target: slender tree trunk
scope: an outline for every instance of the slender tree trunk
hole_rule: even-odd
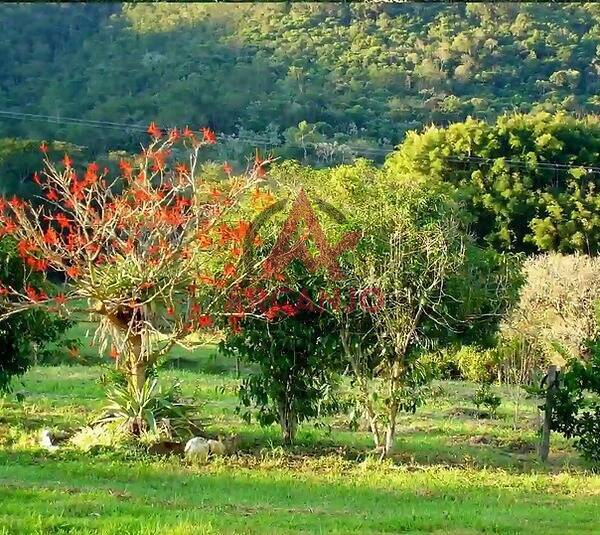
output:
[[[368,386],[368,381],[361,372],[360,367],[360,356],[353,352],[349,345],[347,330],[342,330],[341,335],[341,340],[345,355],[352,368],[362,399],[361,402],[369,424],[376,450],[382,448],[381,434],[377,420],[377,417],[370,398],[370,394]]]
[[[377,449],[381,448],[381,433],[377,422],[377,418],[369,400],[365,404],[365,410],[371,431],[375,447]]]
[[[296,437],[298,422],[297,416],[294,410],[290,408],[286,402],[279,402],[279,413],[280,423],[282,430],[282,436],[284,444],[291,445]]]
[[[389,420],[386,428],[385,439],[385,443],[383,447],[381,458],[385,458],[389,457],[393,450],[395,441],[396,429],[397,412],[398,408],[396,403],[393,403],[390,409]]]
[[[137,363],[132,365],[130,372],[131,372],[131,383],[135,392],[140,392],[144,385],[147,377],[147,367],[143,364]]]
[[[548,458],[550,447],[550,438],[552,423],[551,417],[552,409],[551,405],[553,400],[553,392],[557,387],[557,365],[551,365],[546,378],[546,395],[544,415],[541,438],[539,448],[539,455],[542,462],[546,462]]]
[[[378,449],[382,446],[381,433],[379,428],[377,416],[371,402],[369,389],[368,388],[368,382],[365,378],[358,374],[355,366],[355,362],[351,358],[351,365],[355,374],[358,386],[362,399],[363,408],[368,421],[371,432],[376,449]]]
[[[396,397],[399,386],[399,380],[401,372],[401,362],[395,361],[392,365],[389,371],[390,375],[389,380],[389,392],[390,400],[388,408],[388,420],[385,435],[385,443],[382,452],[381,459],[389,457],[394,447],[396,431],[396,424],[399,405]]]

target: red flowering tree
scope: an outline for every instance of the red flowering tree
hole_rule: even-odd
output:
[[[229,287],[241,274],[236,266],[242,240],[249,225],[239,217],[236,205],[246,192],[254,189],[262,174],[262,161],[242,177],[234,177],[229,166],[224,167],[222,180],[203,180],[200,174],[199,153],[204,146],[216,143],[216,136],[206,127],[197,134],[188,128],[165,132],[152,123],[148,130],[152,141],[139,155],[120,162],[116,176],[92,162],[80,171],[67,154],[59,164],[44,157],[44,170],[32,177],[42,190],[43,203],[31,204],[17,198],[0,201],[0,235],[11,234],[17,241],[18,255],[34,270],[62,280],[58,285],[25,285],[24,290],[8,287],[0,287],[4,317],[35,307],[43,307],[64,314],[85,310],[99,322],[97,336],[103,352],[109,348],[117,367],[125,372],[134,390],[140,391],[150,368],[177,343],[181,343],[192,332],[211,328],[215,314],[220,314]],[[45,154],[48,148],[43,143],[40,148]]]

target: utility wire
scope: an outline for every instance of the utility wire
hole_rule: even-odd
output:
[[[445,160],[457,163],[475,162],[482,163],[495,163],[501,160],[506,163],[512,166],[523,167],[529,168],[533,167],[541,169],[557,170],[584,169],[590,173],[600,172],[600,167],[595,166],[591,166],[587,164],[566,164],[550,162],[534,162],[501,157],[495,158],[488,158],[472,156],[466,156],[464,157],[446,157]]]
[[[0,110],[0,119],[32,120],[60,124],[71,124],[81,126],[86,126],[96,128],[121,130],[127,133],[136,132],[147,133],[147,125],[122,123],[110,121],[91,120],[38,114],[34,114],[4,110]],[[240,135],[230,135],[222,134],[217,134],[217,138],[221,140],[226,140],[231,139],[251,143],[255,143],[274,147],[282,145],[282,143],[276,143],[264,137],[256,137]],[[377,148],[363,147],[348,145],[343,144],[350,149],[366,153],[380,154],[384,155],[389,153],[394,148],[393,146]],[[318,147],[318,143],[307,142],[303,145],[295,144],[299,147]]]
[[[119,130],[128,133],[147,133],[147,125],[87,119],[36,114],[5,110],[0,110],[0,119],[8,119],[38,121],[60,124],[69,124],[94,128]],[[585,169],[589,173],[600,173],[600,167],[583,164],[567,164],[551,162],[534,162],[501,157],[497,158],[489,158],[473,156],[463,156],[459,157],[445,156],[444,161],[461,164],[492,164],[501,160],[510,166],[517,167],[557,170]],[[220,141],[232,140],[272,147],[283,146],[282,142],[274,142],[270,139],[265,137],[238,135],[229,135],[221,133],[216,135]],[[340,143],[339,147],[344,147],[358,155],[370,157],[381,155],[385,156],[394,150],[395,146],[365,147]],[[293,146],[299,148],[317,148],[329,142],[325,141],[321,143],[308,142],[301,144],[288,142],[287,146]]]

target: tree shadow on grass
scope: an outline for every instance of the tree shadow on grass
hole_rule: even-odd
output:
[[[419,466],[496,467],[515,473],[534,472],[543,473],[590,467],[562,441],[554,442],[549,462],[546,466],[538,462],[535,450],[535,438],[532,434],[515,436],[500,425],[482,425],[481,420],[473,421],[476,427],[470,426],[463,419],[449,418],[445,413],[441,416],[422,415],[401,420],[393,461],[399,465]],[[202,394],[208,401],[207,409],[211,420],[208,430],[213,435],[240,434],[243,452],[256,457],[285,454],[294,459],[310,458],[317,459],[334,455],[353,462],[360,462],[369,457],[376,457],[369,432],[352,431],[344,419],[328,420],[331,426],[301,425],[296,445],[290,448],[283,447],[278,427],[260,428],[257,424],[244,424],[234,411],[235,399],[231,392],[214,396],[212,390],[222,385],[219,379],[215,384],[200,375],[198,381],[191,381],[186,374],[184,382],[193,386],[195,382],[206,387]],[[7,433],[11,427],[11,434],[22,432],[32,435],[44,427],[70,429],[88,422],[103,403],[104,395],[93,379],[100,374],[100,368],[80,368],[64,374],[62,368],[36,369],[25,382],[31,393],[24,403],[5,403],[0,413],[0,433]],[[206,368],[211,360],[211,351],[205,351],[195,357]]]
[[[432,431],[418,430],[398,437],[391,460],[395,465],[405,467],[444,467],[486,469],[501,469],[512,474],[535,473],[543,474],[565,472],[577,472],[594,468],[569,449],[555,449],[546,464],[539,462],[535,448],[526,440],[527,451],[520,451],[511,441],[487,440],[478,443],[469,434],[450,435],[439,429]],[[266,456],[284,457],[293,462],[303,459],[324,459],[333,456],[355,463],[360,463],[368,459],[379,459],[379,453],[375,451],[370,434],[363,432],[349,431],[330,433],[307,426],[301,428],[294,444],[290,446],[284,445],[277,427],[260,428],[256,426],[232,427],[211,426],[211,432],[224,435],[235,433],[239,435],[242,452],[258,458]]]
[[[591,467],[571,451],[560,450],[553,451],[547,464],[539,463],[535,450],[525,452],[513,451],[512,446],[486,440],[478,443],[469,435],[449,435],[440,430],[430,431],[415,431],[399,437],[391,459],[396,465],[416,467],[497,468],[515,474],[536,472],[542,474],[587,469]],[[233,424],[228,426],[216,422],[205,430],[211,436],[236,434],[240,439],[240,452],[256,461],[266,457],[287,459],[292,465],[304,460],[328,459],[333,456],[357,464],[369,459],[378,459],[378,453],[374,451],[370,435],[364,432],[349,431],[332,433],[306,426],[301,429],[293,446],[284,446],[277,427],[261,428],[256,425]],[[36,415],[23,415],[17,411],[0,416],[0,433],[7,433],[9,427],[14,432],[37,437],[37,433],[43,428],[53,428],[70,431],[77,427],[71,416],[60,413],[42,412]],[[123,450],[114,454],[116,459],[123,459]]]

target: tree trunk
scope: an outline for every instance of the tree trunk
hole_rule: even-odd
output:
[[[279,413],[280,423],[282,430],[282,436],[284,444],[291,445],[295,438],[297,430],[298,422],[297,416],[293,410],[284,402],[279,402]]]
[[[396,431],[396,424],[398,408],[397,403],[393,403],[390,408],[389,419],[386,429],[385,438],[385,443],[382,450],[381,459],[388,458],[392,452],[394,447]]]
[[[351,366],[362,397],[362,404],[369,424],[376,449],[380,449],[382,445],[381,440],[381,435],[377,420],[376,414],[370,399],[370,394],[368,386],[368,381],[361,372],[360,365],[360,356],[353,353],[350,347],[347,330],[342,329],[340,336],[345,355]]]
[[[372,435],[374,443],[376,449],[380,449],[382,447],[381,432],[377,420],[377,416],[371,402],[367,379],[357,376],[357,383],[363,399],[362,403],[369,425]]]
[[[382,454],[382,459],[389,457],[392,451],[394,446],[395,436],[395,422],[393,423],[390,422],[386,430],[385,443],[383,447]]]
[[[132,331],[131,326],[133,319],[130,311],[118,311],[114,313],[108,314],[104,306],[98,313],[106,315],[109,320],[125,339],[125,354],[123,358],[121,366],[128,375],[129,383],[136,393],[140,392],[146,380],[148,368],[151,363],[149,355],[144,353],[142,334],[139,332]]]
[[[136,393],[139,393],[143,387],[147,378],[148,360],[144,354],[143,356],[142,342],[142,338],[139,334],[130,338],[127,345],[129,350],[128,361],[128,370],[130,377],[130,383]]]
[[[552,409],[551,405],[553,400],[553,392],[557,386],[557,365],[552,365],[549,369],[545,382],[546,382],[546,398],[545,403],[544,418],[541,433],[541,438],[539,448],[539,455],[542,462],[546,462],[549,454],[550,445],[551,423],[552,425],[551,417]]]
[[[132,363],[130,374],[130,378],[131,384],[135,392],[138,393],[141,391],[145,383],[147,376],[147,366],[142,363]]]

